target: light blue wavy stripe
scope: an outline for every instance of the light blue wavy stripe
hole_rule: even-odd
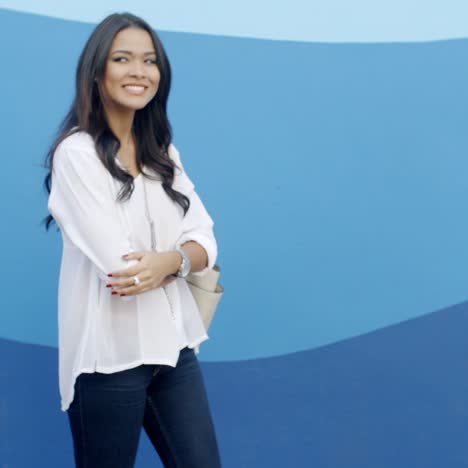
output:
[[[468,84],[467,40],[417,44],[326,45],[217,38],[204,35],[162,33],[162,37],[171,58],[174,72],[174,86],[170,104],[171,118],[184,163],[216,223],[225,298],[211,330],[213,337],[203,349],[204,360],[248,359],[316,348],[421,315],[466,300],[468,279],[468,219],[465,215],[468,196],[468,135],[466,131]],[[33,343],[56,345],[56,290],[61,244],[57,232],[44,233],[38,222],[46,211],[46,199],[40,188],[43,174],[38,165],[72,96],[75,63],[92,25],[0,10],[0,43],[16,45],[4,49],[3,61],[9,65],[2,77],[3,88],[9,90],[3,98],[0,119],[3,131],[3,172],[22,176],[4,178],[1,210],[7,223],[1,234],[3,256],[0,337]]]
[[[401,42],[428,41],[468,36],[468,2],[459,0],[383,0],[379,1],[365,0],[311,0],[292,0],[288,1],[248,0],[202,0],[195,2],[188,0],[154,1],[142,0],[102,0],[98,2],[87,0],[76,2],[64,2],[57,0],[0,0],[0,8],[8,9],[72,20],[95,23],[111,12],[129,10],[144,17],[157,29],[179,32],[188,32],[243,37],[314,42]]]

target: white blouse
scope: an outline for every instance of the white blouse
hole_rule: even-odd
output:
[[[146,218],[142,174],[135,178],[133,195],[125,202],[116,202],[121,183],[113,178],[98,158],[92,138],[86,133],[80,132],[67,137],[58,147],[54,155],[51,191],[48,202],[48,209],[60,228],[63,244],[58,294],[59,361],[59,378],[62,410],[66,411],[73,400],[75,380],[79,374],[96,372],[111,373],[146,364],[176,365],[180,350],[186,346],[194,348],[208,338],[194,300],[185,280],[178,278],[163,289],[158,288],[133,296],[112,295],[105,283],[112,282],[107,273],[125,269],[139,262],[135,260],[125,261],[121,256],[134,251],[147,251],[151,249],[150,229]],[[150,214],[155,223],[157,251],[170,251],[191,240],[200,244],[208,254],[208,267],[201,274],[214,266],[217,254],[217,247],[213,232],[213,222],[195,191],[194,186],[183,170],[178,151],[172,144],[168,153],[177,166],[173,188],[190,198],[190,207],[185,217],[181,207],[170,199],[164,191],[161,180],[145,179]]]

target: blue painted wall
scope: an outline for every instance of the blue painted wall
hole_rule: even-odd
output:
[[[463,39],[434,42],[386,43],[359,43],[298,42],[165,31],[161,33],[175,71],[170,115],[184,163],[216,223],[226,294],[202,355],[226,467],[324,466],[369,468],[466,466],[468,455],[463,443],[467,406],[464,357],[468,350],[463,331],[467,324],[468,248],[468,223],[464,215],[468,189],[467,131],[468,113],[468,41]],[[71,99],[76,59],[93,25],[0,8],[0,40],[4,45],[0,120],[2,124],[4,181],[1,202],[5,221],[1,232],[4,248],[0,326],[0,462],[7,467],[32,467],[39,456],[42,466],[70,466],[71,441],[59,410],[56,370],[56,293],[61,247],[58,232],[45,233],[39,223],[46,212],[46,196],[41,187],[45,151]],[[154,459],[147,442],[143,440],[139,467]],[[70,8],[72,19],[83,19]]]

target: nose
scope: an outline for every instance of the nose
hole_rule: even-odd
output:
[[[132,65],[130,72],[130,76],[138,78],[144,77],[145,75],[145,70],[144,66],[140,61],[136,60],[135,60]]]

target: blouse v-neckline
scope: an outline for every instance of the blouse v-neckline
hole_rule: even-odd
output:
[[[130,173],[130,175],[132,175],[134,181],[135,181],[141,178],[142,174],[141,170],[138,175],[134,176],[133,176],[123,164],[116,156],[115,159],[115,160],[117,164],[118,165],[124,170]]]

